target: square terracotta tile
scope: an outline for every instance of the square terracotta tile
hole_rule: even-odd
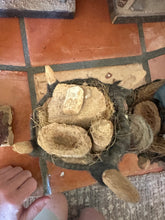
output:
[[[12,65],[23,66],[25,65],[23,49],[21,37],[19,24],[19,20],[16,18],[0,18],[0,64],[8,65]]]
[[[153,59],[149,60],[150,73],[151,75],[151,80],[160,79],[165,79],[165,55],[164,55],[157,57]]]
[[[112,25],[110,19],[108,4],[106,0],[77,0],[77,10],[75,19],[71,20],[57,19],[25,19],[26,29],[31,62],[33,66],[48,64],[64,63],[108,58],[132,56],[141,54],[137,25],[135,24]]]
[[[156,23],[144,23],[143,26],[144,34],[145,38],[146,48],[147,51],[151,51],[159,49],[163,47],[165,47],[165,22],[160,22]]]
[[[11,106],[14,113],[13,118],[14,141],[15,142],[29,140],[30,138],[30,131],[29,126],[31,111],[32,111],[31,107],[31,103],[29,89],[28,83],[27,74],[26,72],[20,72],[4,71],[0,71],[0,102],[1,106],[6,104]]]

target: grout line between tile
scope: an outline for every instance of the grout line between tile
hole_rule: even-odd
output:
[[[35,89],[34,78],[33,72],[30,70],[28,72],[27,70],[28,81],[30,94],[31,100],[32,109],[33,111],[36,106],[36,104],[37,102]]]
[[[153,59],[157,57],[161,56],[165,54],[165,47],[164,47],[162,48],[161,48],[157,50],[151,51],[146,53],[146,56],[148,60],[151,59]]]
[[[143,28],[143,24],[141,23],[139,23],[137,24],[138,28],[139,36],[141,48],[142,50],[142,54],[146,53],[146,48],[144,35]]]
[[[19,20],[21,35],[22,41],[24,54],[25,62],[26,66],[31,66],[29,52],[27,40],[26,30],[25,27],[24,18],[19,18]]]
[[[98,60],[85,61],[81,62],[71,63],[60,64],[50,65],[53,69],[55,71],[63,71],[67,70],[82,69],[98,67],[110,66],[123,65],[137,63],[142,63],[142,56],[134,56],[130,57],[126,57],[114,58]]]
[[[148,60],[144,61],[143,60],[142,66],[143,64],[143,67],[146,72],[146,76],[145,77],[146,83],[147,83],[151,82],[151,78],[150,69],[148,64]]]

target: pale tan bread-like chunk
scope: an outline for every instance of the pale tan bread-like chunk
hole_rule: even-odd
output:
[[[80,111],[82,107],[84,99],[84,93],[83,89],[79,86],[74,86],[69,88],[68,88],[65,99],[63,104],[63,108],[62,109],[64,114],[67,115],[77,115]]]
[[[91,140],[86,130],[80,127],[72,125],[61,124],[55,123],[53,123],[48,125],[41,128],[38,133],[38,137],[37,140],[39,145],[48,153],[52,155],[53,154],[59,157],[73,157],[77,158],[84,157],[91,149],[92,145]]]
[[[108,188],[112,190],[117,196],[119,198],[125,201],[133,203],[139,202],[140,198],[139,194],[137,190],[129,180],[118,171],[114,169],[110,169],[112,170],[108,170],[104,171],[102,177],[103,181]]]
[[[45,73],[46,79],[48,84],[50,85],[56,82],[56,80],[57,80],[54,72],[52,68],[48,65],[46,65],[45,68]]]
[[[26,141],[22,142],[19,142],[14,144],[12,149],[14,149],[12,150],[20,154],[29,154],[33,151],[33,147],[30,141]]]
[[[105,149],[110,142],[111,142],[113,134],[113,125],[111,121],[105,119],[101,119],[96,121],[95,121],[91,123],[90,131],[93,141],[93,148],[92,146],[93,151],[98,152],[105,150]]]
[[[72,87],[76,85],[74,84],[69,85],[67,84],[58,84],[55,89],[53,93],[53,96],[50,101],[48,105],[48,122],[51,123],[55,122],[60,123],[70,124],[70,125],[74,124],[85,128],[89,128],[91,123],[91,121],[93,121],[100,118],[104,118],[109,119],[112,115],[114,111],[113,104],[108,96],[105,97],[102,92],[97,89],[96,87],[92,87],[84,85],[80,86],[84,91],[84,101],[80,112],[76,115],[65,115],[63,112],[63,104],[66,97],[67,91],[67,90]]]

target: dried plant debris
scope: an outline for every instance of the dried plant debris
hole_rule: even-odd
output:
[[[14,135],[13,134],[11,125],[12,123],[12,111],[10,106],[4,105],[2,106],[0,106],[0,145],[1,147],[10,146],[13,144]]]
[[[18,142],[13,145],[13,150],[18,153],[21,154],[29,154],[33,151],[33,147],[30,141],[26,141],[22,142]]]
[[[71,125],[76,125],[80,126],[84,128],[89,128],[91,123],[91,121],[93,121],[97,119],[106,117],[106,119],[109,119],[112,115],[114,110],[113,109],[113,104],[108,96],[105,98],[105,97],[102,92],[97,89],[96,87],[92,87],[83,85],[80,87],[83,89],[84,93],[84,97],[82,107],[78,115],[72,114],[73,115],[64,114],[64,104],[68,90],[76,86],[72,84],[68,85],[69,84],[58,84],[55,89],[53,93],[53,96],[50,101],[48,105],[48,122],[51,123],[55,122],[59,123],[63,123]],[[107,109],[107,105],[106,101],[107,102],[109,103],[108,107]],[[80,99],[81,99],[82,102],[82,96]],[[106,98],[108,99],[107,101]]]
[[[113,125],[111,121],[105,119],[102,119],[95,121],[91,123],[90,130],[91,135],[93,140],[93,146],[92,148],[94,152],[100,152],[106,149],[106,148],[110,143],[112,139],[113,133]]]
[[[52,155],[53,154],[59,157],[68,157],[73,158],[71,157],[79,158],[84,157],[91,149],[92,145],[90,137],[88,135],[86,130],[78,126],[72,125],[61,124],[55,123],[53,123],[48,125],[41,128],[38,133],[38,138],[37,140],[39,145],[48,153]]]
[[[131,138],[130,149],[134,150],[138,153],[145,151],[149,148],[153,141],[153,134],[152,130],[150,126],[145,120],[142,116],[133,114],[129,116],[130,126]]]
[[[135,203],[139,202],[140,199],[139,194],[137,190],[127,178],[123,176],[120,172],[114,169],[110,169],[112,170],[108,170],[104,171],[103,175],[102,176],[103,181],[108,187],[110,189],[117,195],[117,197],[123,200],[128,202]]]
[[[161,126],[161,121],[158,110],[157,106],[152,102],[150,101],[146,101],[142,102],[136,105],[134,109],[134,114],[141,115],[147,122],[150,126],[153,132],[154,136],[158,134],[160,130]]]

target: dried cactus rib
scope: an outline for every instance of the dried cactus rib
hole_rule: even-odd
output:
[[[95,121],[91,123],[90,130],[91,135],[94,143],[92,149],[96,152],[100,152],[104,150],[110,144],[113,134],[113,125],[111,121],[105,119],[101,119],[96,121]]]
[[[135,203],[139,202],[140,199],[139,194],[137,190],[127,178],[123,176],[120,172],[114,169],[110,170],[105,170],[102,176],[103,181],[108,187],[110,189],[117,195],[117,197],[123,200],[128,202]]]
[[[72,125],[60,124],[56,123],[52,123],[40,129],[38,133],[38,138],[37,140],[39,145],[48,153],[52,155],[53,154],[59,157],[73,157],[78,158],[82,157],[88,153],[91,149],[92,145],[90,138],[88,135],[86,130],[80,127]]]
[[[158,110],[157,106],[152,102],[150,101],[146,101],[142,102],[136,105],[134,109],[134,114],[141,115],[147,122],[150,126],[153,132],[154,136],[158,134],[160,130],[161,126],[161,121]]]

